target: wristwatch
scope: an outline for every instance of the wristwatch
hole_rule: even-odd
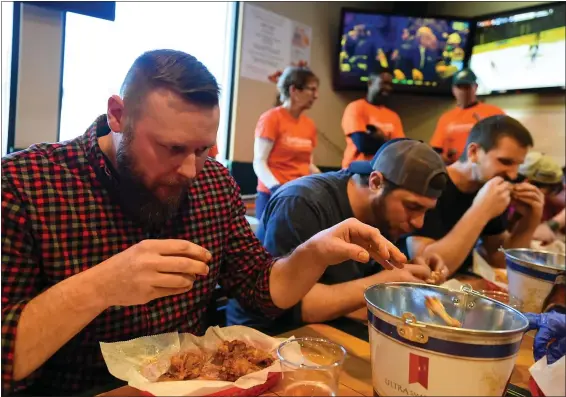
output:
[[[560,228],[560,224],[555,220],[551,220],[553,219],[546,221],[547,226],[554,232],[557,232]]]

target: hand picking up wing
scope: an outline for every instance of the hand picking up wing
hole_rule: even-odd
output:
[[[427,296],[425,299],[425,305],[427,308],[431,317],[438,316],[449,326],[461,328],[462,324],[456,319],[452,317],[447,313],[445,308],[442,303],[438,298],[434,297]]]
[[[425,280],[426,283],[431,284],[437,285],[442,278],[440,271],[432,271],[429,278]]]

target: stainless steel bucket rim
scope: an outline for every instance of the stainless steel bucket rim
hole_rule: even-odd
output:
[[[431,323],[424,322],[416,320],[415,324],[423,326],[428,329],[443,331],[462,335],[477,336],[501,336],[517,334],[527,331],[529,322],[527,318],[519,311],[514,308],[496,300],[482,295],[475,291],[456,290],[444,287],[434,285],[409,282],[386,282],[388,283],[376,284],[368,287],[364,292],[364,297],[369,307],[377,311],[393,318],[397,321],[404,324],[406,323],[402,318],[386,311],[378,307],[373,303],[369,301],[367,294],[369,290],[378,287],[385,287],[391,285],[413,286],[421,288],[426,287],[431,289],[442,290],[455,293],[462,293],[488,300],[493,302],[498,306],[502,306],[523,318],[526,324],[522,328],[511,330],[478,330],[463,328],[452,327]]]
[[[555,255],[564,257],[566,262],[566,255],[546,250],[523,248],[502,249],[501,250],[506,257],[518,264],[529,267],[533,267],[539,269],[540,271],[551,270],[552,273],[557,272],[566,271],[566,265],[561,267],[554,265],[541,264],[530,262],[524,259],[519,258],[508,252],[522,252],[537,253],[551,255]],[[548,271],[545,272],[548,273]]]

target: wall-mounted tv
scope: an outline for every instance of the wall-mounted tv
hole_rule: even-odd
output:
[[[476,23],[475,37],[470,66],[478,78],[478,95],[498,94],[523,91],[563,90],[566,84],[566,69],[565,34],[566,4],[562,1],[505,13],[500,13],[480,18]]]
[[[396,92],[449,93],[453,75],[466,66],[471,52],[470,40],[472,21],[468,19],[445,17],[421,17],[394,15],[347,9],[343,9],[341,15],[340,38],[337,65],[334,77],[334,89],[339,90],[366,90],[369,73],[384,67],[394,71],[394,83]]]

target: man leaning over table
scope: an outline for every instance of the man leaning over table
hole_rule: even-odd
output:
[[[394,242],[401,236],[421,227],[426,212],[434,207],[447,182],[446,168],[441,157],[427,144],[406,138],[393,140],[384,144],[371,161],[352,162],[347,170],[309,176],[290,182],[277,191],[268,203],[257,233],[260,240],[273,256],[286,255],[320,231],[351,217],[376,227],[389,239]],[[328,269],[300,302],[282,316],[274,320],[268,319],[249,308],[244,308],[235,300],[229,300],[227,307],[227,323],[251,326],[273,334],[306,323],[330,321],[365,307],[364,290],[371,285],[387,282],[423,282],[431,277],[431,267],[442,273],[436,281],[441,283],[449,273],[440,258],[434,257],[428,261],[422,258],[399,269],[386,272],[377,264],[369,266],[351,259]]]
[[[286,257],[276,260],[267,253],[249,227],[237,185],[224,167],[206,156],[215,142],[219,119],[218,84],[210,72],[194,57],[175,50],[157,50],[144,53],[134,62],[123,83],[121,96],[115,95],[108,99],[107,114],[98,118],[82,137],[62,143],[36,145],[2,159],[2,392],[12,392],[27,388],[26,393],[35,395],[74,394],[112,380],[103,361],[98,344],[173,331],[202,334],[207,326],[207,311],[217,282],[244,305],[273,318],[298,302],[312,287],[328,266],[352,258],[366,263],[371,257],[385,264],[383,257],[400,266],[407,259],[375,229],[352,218],[314,236]]]
[[[517,179],[519,166],[523,163],[528,151],[533,145],[533,140],[528,130],[516,120],[506,115],[496,115],[481,120],[472,129],[468,138],[465,152],[459,160],[447,168],[449,178],[447,186],[434,209],[426,213],[423,227],[407,239],[407,244],[409,256],[436,253],[444,259],[451,275],[460,270],[468,270],[472,263],[472,251],[479,239],[489,264],[498,267],[504,267],[504,254],[498,251],[500,247],[509,248],[529,247],[535,230],[540,223],[544,201],[544,196],[540,190],[528,182],[512,183]],[[507,209],[513,202],[517,216],[517,221],[512,231],[507,232]]]

